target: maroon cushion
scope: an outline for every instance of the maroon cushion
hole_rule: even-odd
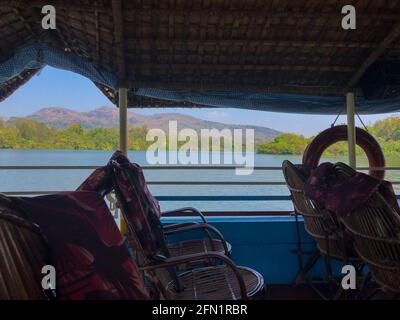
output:
[[[321,164],[315,169],[311,173],[305,186],[305,194],[311,199],[323,207],[340,216],[345,216],[365,205],[374,192],[378,191],[392,207],[396,211],[400,214],[400,209],[394,192],[391,183],[387,181],[381,180],[361,172],[356,172],[351,176],[345,179],[338,179],[332,163],[327,162]]]
[[[56,286],[58,299],[148,299],[149,295],[137,266],[126,246],[110,211],[102,196],[96,192],[84,191],[76,191],[36,197],[10,197],[14,205],[23,212],[35,223],[39,225],[49,243],[52,252],[57,278]]]

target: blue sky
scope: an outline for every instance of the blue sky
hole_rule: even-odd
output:
[[[28,115],[44,107],[57,106],[79,111],[88,111],[101,106],[112,106],[111,102],[87,79],[79,75],[46,66],[38,76],[34,76],[30,81],[14,93],[11,97],[0,103],[0,117],[19,116]],[[330,126],[335,117],[331,115],[326,116],[289,114],[224,108],[218,109],[195,109],[162,108],[158,109],[130,109],[134,111],[143,114],[178,112],[203,119],[233,124],[265,126],[282,131],[303,134],[307,136],[313,135]],[[393,114],[382,114],[370,116],[362,116],[363,120],[367,124]],[[345,117],[341,116],[337,123],[345,123]]]

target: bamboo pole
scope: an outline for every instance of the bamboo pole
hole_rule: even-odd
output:
[[[128,103],[127,94],[127,89],[125,88],[119,88],[119,134],[120,132],[119,141],[119,146],[121,151],[126,155],[127,155],[128,147],[128,140],[127,119],[127,101]]]
[[[119,147],[122,152],[127,156],[128,148],[128,134],[127,111],[127,107],[128,103],[127,90],[126,88],[119,88],[119,99],[118,103],[119,109]],[[122,235],[125,236],[126,234],[126,223],[120,212],[120,230]]]
[[[354,169],[356,169],[356,139],[355,116],[355,96],[353,92],[348,92],[346,95],[346,101],[347,119],[348,141],[348,155],[349,165]]]

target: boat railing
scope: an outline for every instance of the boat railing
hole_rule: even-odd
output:
[[[192,201],[289,201],[290,195],[155,195],[158,201],[173,201],[177,202]],[[219,181],[172,180],[148,180],[146,184],[151,185],[214,185],[231,186],[235,185],[240,186],[282,186],[286,185],[282,178],[282,181],[249,181],[245,180],[233,181]],[[207,166],[203,165],[197,166],[168,165],[152,166],[148,165],[142,167],[144,171],[157,170],[233,170],[237,168],[236,166]],[[99,166],[0,166],[0,170],[93,170],[99,168]],[[6,195],[39,195],[56,193],[60,190],[0,190],[0,192]],[[379,168],[375,167],[358,167],[357,170],[365,171],[370,169],[377,170],[399,171],[400,167],[395,167],[390,167]],[[256,171],[262,170],[267,171],[278,171],[282,170],[280,166],[257,166],[253,168]],[[111,194],[107,199],[114,210],[114,215],[118,215],[115,203],[115,199]],[[210,215],[232,215],[231,211],[225,213],[217,212],[210,212]],[[272,212],[256,212],[256,215],[270,215]],[[289,214],[289,211],[276,211],[276,214]],[[395,185],[400,185],[400,181],[390,181]],[[240,215],[247,215],[241,211]],[[400,194],[396,197],[400,200]]]

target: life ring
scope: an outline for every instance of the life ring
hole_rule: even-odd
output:
[[[334,127],[328,128],[317,135],[306,148],[303,155],[303,164],[309,167],[316,168],[324,151],[333,144],[342,141],[347,141],[347,125],[340,125]],[[376,139],[366,131],[360,128],[356,128],[356,144],[362,148],[366,154],[370,167],[385,167],[385,158],[382,150]],[[385,174],[384,170],[369,170],[369,175],[379,179],[383,179]]]

